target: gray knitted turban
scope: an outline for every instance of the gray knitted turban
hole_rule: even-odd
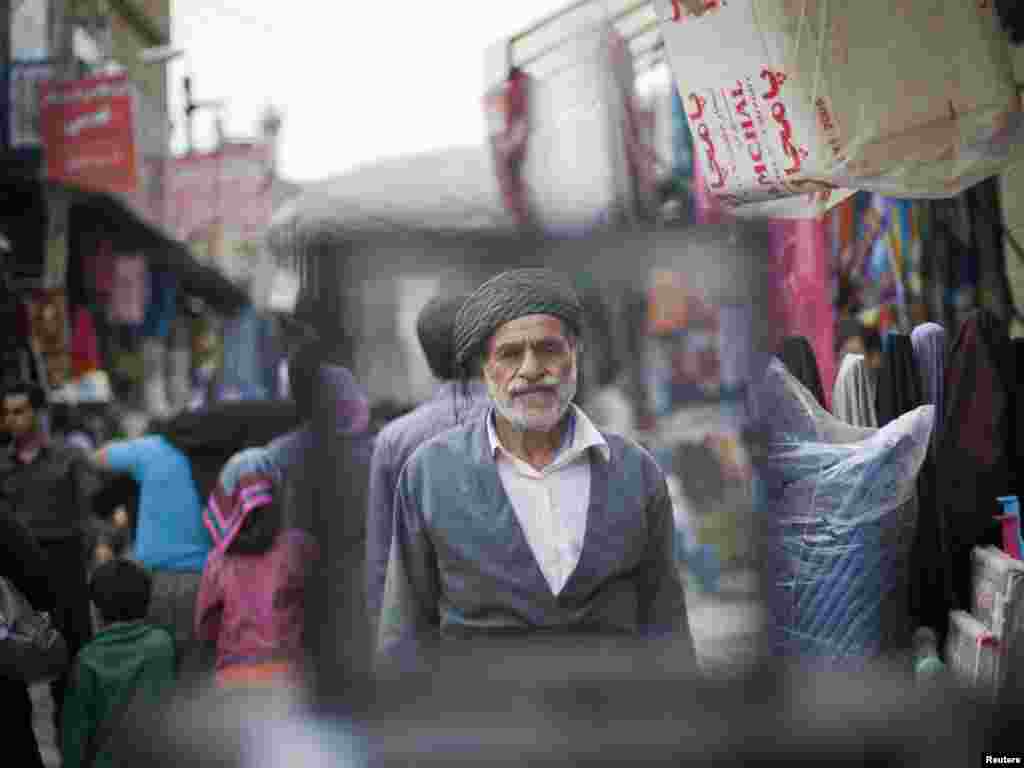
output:
[[[417,336],[431,370],[435,377],[443,381],[453,380],[458,376],[454,356],[453,337],[456,319],[459,310],[468,297],[468,294],[451,297],[437,297],[428,302],[420,312],[417,322]]]
[[[481,285],[466,301],[457,315],[454,337],[456,363],[459,369],[465,371],[472,360],[481,353],[492,334],[502,325],[518,318],[533,314],[545,314],[559,317],[577,337],[583,330],[583,307],[567,279],[555,272],[545,269],[520,269],[500,274]]]

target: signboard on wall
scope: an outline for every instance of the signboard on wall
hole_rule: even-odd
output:
[[[125,73],[72,81],[50,82],[43,84],[40,93],[40,116],[48,179],[108,192],[131,194],[137,190],[137,167],[133,123],[133,89]]]
[[[50,62],[43,60],[15,61],[11,64],[9,78],[9,128],[10,146],[15,149],[38,148],[42,143],[42,134],[40,120],[40,90],[43,83],[50,80],[53,69]]]
[[[209,153],[196,153],[175,158],[168,162],[166,223],[178,239],[187,240],[210,226],[212,222],[219,221],[223,232],[234,240],[248,241],[261,239],[269,226],[272,214],[272,204],[269,181],[270,157],[269,148],[261,144],[228,144],[218,151]]]

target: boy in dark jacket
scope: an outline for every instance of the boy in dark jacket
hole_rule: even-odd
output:
[[[172,690],[176,681],[174,638],[167,629],[145,623],[152,591],[152,578],[142,567],[128,560],[114,559],[97,568],[90,582],[90,595],[98,613],[101,628],[93,640],[82,648],[75,662],[63,712],[62,747],[64,768],[91,766],[99,768],[113,764],[110,754],[105,750],[110,734],[123,714],[136,704],[153,703]]]

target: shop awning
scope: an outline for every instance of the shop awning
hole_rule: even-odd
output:
[[[216,311],[225,314],[232,314],[251,303],[246,292],[213,267],[198,262],[184,243],[172,238],[158,227],[142,218],[132,207],[115,195],[101,192],[73,190],[71,203],[79,215],[86,216],[109,233],[117,251],[144,251],[151,264],[173,272],[178,278],[181,290],[187,295],[198,299]]]

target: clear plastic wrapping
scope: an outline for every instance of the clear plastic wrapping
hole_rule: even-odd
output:
[[[916,520],[915,492],[917,475],[927,455],[935,407],[921,406],[880,429],[858,428],[844,424],[825,411],[777,359],[772,361],[755,396],[754,408],[769,435],[766,452],[758,462],[759,481],[766,514],[782,547],[773,556],[776,649],[783,654],[837,658],[870,657],[886,646],[886,636],[897,628],[901,617],[889,613],[905,593],[909,553]]]

